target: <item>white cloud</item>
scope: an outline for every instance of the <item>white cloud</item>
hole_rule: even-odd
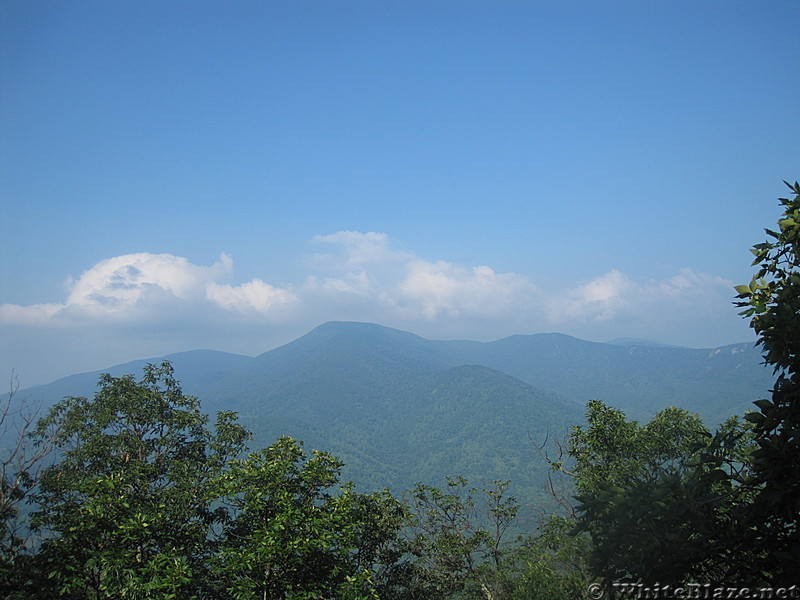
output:
[[[513,273],[498,274],[488,266],[464,267],[444,261],[428,261],[408,252],[393,249],[387,234],[345,231],[313,238],[312,243],[330,245],[331,252],[311,256],[306,265],[322,274],[307,277],[301,292],[305,300],[320,307],[324,305],[330,311],[337,308],[344,313],[339,318],[363,318],[378,311],[381,319],[408,322],[475,317],[496,318],[530,301],[537,289],[524,277]]]
[[[92,314],[127,314],[131,308],[137,307],[159,298],[166,299],[173,298],[184,301],[191,301],[202,297],[206,283],[228,275],[232,269],[232,259],[223,253],[218,262],[209,267],[194,265],[187,258],[164,254],[139,253],[119,256],[101,261],[81,275],[79,279],[70,285],[71,289],[66,302],[66,307],[80,307]]]
[[[293,302],[295,298],[291,291],[276,288],[257,279],[239,286],[218,283],[218,280],[228,278],[233,271],[233,262],[230,256],[222,254],[217,262],[210,266],[195,265],[186,258],[167,254],[136,253],[114,257],[100,261],[75,280],[69,280],[67,284],[69,291],[64,303],[23,306],[7,304],[0,306],[0,322],[18,325],[78,325],[93,322],[137,322],[182,313],[190,309],[202,309],[203,305],[217,307],[230,311],[256,312],[263,313],[275,307]]]
[[[291,291],[284,289],[280,289],[266,283],[259,279],[256,279],[238,286],[233,286],[226,284],[221,285],[213,282],[206,284],[206,294],[208,299],[225,309],[243,312],[255,312],[265,314],[276,308],[290,305],[297,301],[297,296]]]
[[[364,297],[368,297],[376,293],[379,285],[364,271],[360,271],[345,274],[339,277],[326,277],[320,278],[313,276],[307,278],[304,286],[304,290],[309,293],[317,293],[321,295],[327,295],[334,296],[343,294]]]
[[[405,278],[399,284],[400,299],[404,305],[416,307],[421,317],[433,319],[440,315],[455,317],[466,315],[498,316],[513,308],[534,300],[536,289],[527,279],[514,273],[498,274],[488,266],[479,266],[468,269],[443,261],[431,262],[418,259],[409,262]]]
[[[554,324],[577,320],[586,321],[605,321],[613,318],[635,301],[639,291],[636,284],[618,270],[613,270],[605,274],[554,297],[550,298],[547,302],[547,316],[549,321]]]
[[[732,284],[725,279],[695,272],[690,269],[681,269],[677,275],[664,280],[649,280],[643,283],[637,283],[618,270],[614,269],[586,283],[548,299],[548,318],[554,324],[577,320],[582,321],[611,321],[618,318],[629,319],[633,316],[643,317],[647,315],[654,320],[667,317],[672,313],[690,308],[696,313],[705,313],[710,308],[719,306],[718,300],[723,297],[730,300]]]
[[[313,254],[308,263],[312,268],[345,270],[379,264],[389,264],[408,260],[414,256],[409,253],[391,250],[389,237],[384,233],[369,232],[365,233],[352,231],[342,231],[329,235],[317,235],[310,241],[314,244],[327,244],[333,246],[339,251],[335,254],[325,253]]]
[[[57,312],[63,308],[63,304],[39,304],[24,306],[9,304],[2,304],[0,307],[0,324],[4,323],[20,325],[37,326],[47,324]]]
[[[649,286],[656,295],[673,297],[688,296],[690,297],[705,296],[710,289],[725,289],[729,294],[734,283],[723,278],[695,272],[689,268],[685,268],[680,270],[678,274],[666,280],[659,282],[650,282]]]

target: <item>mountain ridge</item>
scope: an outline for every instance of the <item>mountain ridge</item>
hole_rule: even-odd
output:
[[[716,422],[750,407],[750,403],[767,393],[773,382],[771,372],[763,367],[761,356],[752,343],[744,342],[712,348],[690,348],[664,345],[594,342],[559,333],[516,334],[488,342],[468,340],[430,340],[409,332],[372,323],[347,321],[332,321],[321,324],[293,341],[253,357],[211,350],[194,350],[132,361],[100,370],[72,375],[21,391],[49,403],[66,395],[87,395],[93,392],[100,374],[108,372],[115,376],[127,373],[139,374],[145,364],[171,360],[186,393],[201,396],[230,377],[239,378],[249,372],[258,373],[265,360],[274,369],[294,369],[299,361],[318,361],[320,366],[330,368],[336,364],[344,364],[351,349],[370,347],[378,355],[410,366],[416,362],[438,367],[448,367],[469,364],[484,365],[510,375],[535,387],[555,391],[580,403],[596,398],[629,412],[632,417],[644,419],[673,399],[678,405],[698,413],[705,419]],[[691,395],[705,395],[702,402],[685,401]],[[737,370],[748,372],[750,379],[738,377]],[[711,385],[706,379],[715,374]]]

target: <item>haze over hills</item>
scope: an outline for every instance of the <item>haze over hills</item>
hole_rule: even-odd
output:
[[[666,346],[628,344],[624,345],[590,342],[560,334],[515,335],[493,342],[465,347],[467,360],[498,369],[531,384],[556,391],[565,397],[583,404],[590,399],[598,399],[623,410],[632,418],[644,421],[666,406],[677,406],[699,414],[709,425],[716,424],[733,414],[740,414],[752,408],[753,401],[766,395],[774,380],[771,370],[765,368],[760,352],[749,343],[736,344],[713,349],[696,349]]]
[[[107,369],[112,375],[140,374],[144,364],[170,360],[185,392],[200,397],[205,411],[236,410],[242,423],[254,432],[253,448],[267,445],[283,434],[304,440],[308,449],[328,450],[346,461],[345,476],[369,488],[407,489],[417,481],[440,484],[444,476],[462,474],[476,483],[511,478],[517,495],[540,496],[545,467],[530,442],[565,433],[571,425],[582,421],[586,401],[597,398],[642,421],[669,404],[699,413],[710,426],[751,408],[753,401],[766,395],[773,382],[772,373],[762,365],[760,353],[748,343],[703,350],[632,343],[601,344],[557,334],[518,335],[491,342],[428,340],[410,333],[367,323],[333,322],[321,325],[295,341],[255,357],[201,350],[128,363]],[[50,404],[67,395],[93,395],[100,372],[72,376],[20,392],[19,396]]]
[[[206,384],[217,380],[237,367],[252,361],[252,357],[238,354],[209,350],[193,350],[166,355],[161,357],[136,360],[99,370],[72,375],[58,379],[50,383],[20,390],[20,394],[28,398],[48,404],[67,396],[89,396],[94,393],[100,375],[105,372],[117,377],[127,374],[139,376],[146,365],[169,361],[177,372],[185,392],[194,395]]]
[[[316,329],[291,344],[256,357],[252,363],[205,388],[203,397],[208,409],[233,408],[256,434],[256,441],[264,445],[284,433],[304,440],[309,447],[328,449],[346,461],[348,474],[372,487],[408,488],[418,480],[439,483],[445,475],[462,474],[473,480],[515,479],[521,487],[533,486],[543,471],[528,437],[542,438],[548,428],[562,432],[581,418],[581,405],[540,390],[499,371],[485,366],[465,364],[451,347],[403,332],[368,324],[330,323]]]

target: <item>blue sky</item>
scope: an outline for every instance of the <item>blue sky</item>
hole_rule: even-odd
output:
[[[17,373],[24,386],[137,358],[196,348],[258,354],[328,320],[371,320],[434,338],[495,339],[509,334],[559,331],[591,340],[637,337],[707,348],[753,338],[731,304],[732,286],[751,279],[749,249],[778,218],[777,197],[784,195],[782,180],[799,178],[800,3],[789,1],[622,2],[534,1],[61,2],[2,0],[0,4],[0,200],[4,249],[0,272],[0,370]]]

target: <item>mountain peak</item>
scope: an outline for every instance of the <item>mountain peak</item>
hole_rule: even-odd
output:
[[[312,337],[320,337],[340,335],[358,335],[368,337],[392,338],[415,339],[422,340],[423,338],[408,332],[388,327],[374,323],[353,321],[328,321],[316,327],[301,338]]]
[[[430,345],[430,341],[411,333],[373,323],[349,321],[329,321],[318,326],[296,340],[282,347],[305,347],[310,345],[321,346],[326,346],[330,344],[343,345],[374,346],[389,347],[418,348]]]

